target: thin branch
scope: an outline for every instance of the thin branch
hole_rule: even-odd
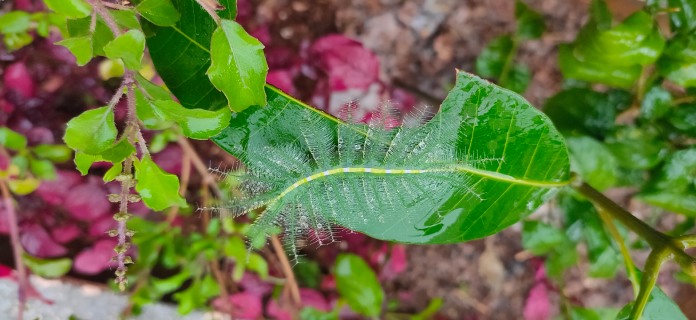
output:
[[[598,211],[599,215],[607,229],[609,233],[618,245],[623,258],[627,274],[631,282],[634,293],[634,296],[638,296],[640,288],[639,285],[639,280],[635,268],[635,264],[632,259],[629,251],[620,233],[608,214],[600,209],[596,211]]]
[[[104,6],[100,0],[87,0],[88,2],[102,19],[103,19],[105,23],[110,29],[115,37],[122,35],[122,31],[111,15],[108,11],[108,9]]]
[[[289,288],[291,297],[294,305],[296,308],[301,306],[301,298],[297,284],[295,278],[294,273],[291,267],[284,250],[277,236],[273,235],[270,239],[272,246],[281,263],[282,269],[286,277],[289,285],[285,288]]]
[[[18,298],[19,302],[18,315],[18,319],[22,320],[27,298],[28,282],[26,270],[23,261],[23,248],[19,239],[19,232],[18,219],[14,207],[13,200],[10,194],[7,186],[5,180],[0,180],[0,188],[2,195],[5,209],[7,213],[7,217],[8,221],[12,247],[18,276]]]

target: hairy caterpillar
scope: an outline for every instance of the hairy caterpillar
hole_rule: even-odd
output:
[[[331,241],[332,226],[338,225],[383,239],[419,243],[460,241],[484,236],[510,225],[538,206],[551,188],[566,185],[568,162],[560,135],[551,127],[529,125],[544,120],[542,115],[517,96],[507,92],[508,101],[500,101],[500,89],[470,75],[460,81],[434,117],[422,125],[385,128],[383,115],[368,125],[345,123],[329,117],[272,89],[268,90],[269,106],[235,115],[231,125],[213,140],[247,166],[242,196],[230,205],[236,215],[260,208],[264,209],[251,228],[251,236],[267,234],[278,227],[282,227],[290,252],[297,253],[294,239],[308,233],[315,242]],[[550,150],[554,160],[539,163],[541,169],[530,170],[538,153]],[[531,139],[520,139],[515,135],[533,133]],[[513,213],[506,213],[503,204]],[[488,99],[492,93],[497,100]]]

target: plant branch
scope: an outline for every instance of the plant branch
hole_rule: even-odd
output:
[[[611,217],[603,210],[599,209],[598,212],[600,217],[604,223],[607,228],[609,233],[618,245],[623,258],[627,274],[631,282],[634,293],[634,296],[638,296],[640,290],[639,283],[639,279],[635,269],[635,264],[632,259],[630,255],[629,251],[624,241],[617,228],[611,219]]]
[[[288,286],[293,303],[296,308],[301,306],[301,298],[297,284],[291,267],[284,250],[277,236],[273,235],[270,239],[271,244],[279,259],[284,272],[286,276],[288,282]]]
[[[122,35],[122,30],[118,26],[118,25],[113,18],[106,7],[102,3],[100,0],[86,0],[93,8],[97,14],[101,17],[112,32],[115,37]]]
[[[18,319],[23,320],[23,313],[27,298],[28,282],[26,270],[23,261],[23,248],[20,242],[18,220],[16,212],[14,208],[13,200],[10,194],[7,186],[5,180],[0,180],[0,187],[9,225],[9,230],[13,252],[18,278],[18,298],[19,302],[18,311]]]

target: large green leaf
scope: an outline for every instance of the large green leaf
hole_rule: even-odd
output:
[[[224,107],[228,105],[225,95],[216,89],[210,81],[206,73],[210,65],[210,47],[212,34],[216,28],[216,24],[208,14],[197,2],[189,0],[172,0],[173,5],[181,16],[174,26],[166,27],[160,27],[146,21],[142,21],[150,54],[157,71],[170,90],[184,107],[214,110]],[[234,19],[236,15],[236,0],[223,0],[219,2],[227,9],[217,12],[222,19]]]
[[[267,210],[253,227],[261,229],[282,222],[291,240],[311,226],[325,231],[330,223],[335,223],[377,238],[412,243],[450,243],[483,237],[494,233],[518,221],[539,206],[554,187],[565,185],[568,179],[568,156],[564,140],[546,117],[517,95],[469,74],[460,71],[456,85],[442,105],[441,112],[425,125],[413,128],[400,128],[389,131],[378,127],[343,123],[271,88],[267,90],[269,104],[265,108],[249,109],[234,115],[229,127],[212,139],[222,148],[243,160],[252,175],[266,181],[273,180],[272,185],[249,188],[253,196],[256,189],[269,191],[260,197],[240,202],[241,212],[260,203],[267,204]],[[297,211],[289,208],[305,208]]]
[[[179,182],[177,176],[166,172],[159,167],[148,155],[139,162],[135,162],[136,172],[135,177],[137,181],[135,188],[145,204],[150,208],[154,210],[163,210],[172,206],[187,207],[185,199],[179,193]]]

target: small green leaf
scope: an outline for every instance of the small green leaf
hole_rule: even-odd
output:
[[[268,276],[269,271],[267,262],[263,258],[263,257],[257,254],[253,253],[249,256],[249,260],[247,264],[247,269],[254,271],[264,281]]]
[[[570,152],[571,170],[578,172],[583,179],[595,188],[601,191],[615,185],[617,181],[618,165],[616,160],[610,150],[602,143],[592,138],[585,136],[579,137],[568,137],[567,141]]]
[[[178,103],[172,100],[157,100],[152,103],[154,113],[163,117],[163,120],[173,120],[181,127],[185,136],[195,139],[207,139],[217,134],[228,125],[231,117],[231,112],[227,109],[222,109],[215,111],[210,111],[202,109],[189,109],[185,108]]]
[[[92,59],[93,55],[92,37],[88,36],[84,36],[80,37],[69,38],[58,42],[56,44],[66,47],[76,58],[78,65],[82,66],[88,63]]]
[[[136,10],[146,19],[158,26],[174,26],[181,16],[174,6],[172,4],[170,0],[144,0],[137,5]]]
[[[512,54],[513,46],[513,39],[509,36],[502,36],[494,39],[489,42],[478,57],[476,61],[476,67],[475,69],[476,73],[483,77],[492,78],[498,78],[503,71],[504,67],[509,55]]]
[[[612,86],[623,88],[630,88],[640,75],[641,69],[639,65],[622,66],[614,65],[608,67],[600,62],[591,60],[586,61],[582,61],[573,55],[573,48],[567,45],[561,45],[559,48],[559,66],[561,71],[565,77],[592,82],[602,83]]]
[[[13,33],[17,33],[26,32],[29,28],[31,22],[29,13],[22,11],[13,11],[1,14],[0,16],[0,33],[6,34]]]
[[[25,253],[23,256],[23,260],[27,267],[35,274],[40,276],[44,278],[57,278],[67,274],[72,266],[72,262],[69,258],[51,259],[43,259],[31,256]]]
[[[20,151],[26,148],[27,144],[27,139],[22,135],[6,127],[0,127],[0,145],[12,150],[16,151]]]
[[[101,157],[99,156],[86,154],[85,152],[76,151],[74,161],[78,170],[83,176],[87,174],[91,165],[95,162],[100,161]]]
[[[211,40],[211,65],[207,72],[209,79],[218,90],[223,92],[227,98],[230,108],[234,111],[239,112],[251,106],[266,106],[266,96],[264,88],[268,67],[263,51],[264,46],[256,39],[248,34],[241,25],[231,20],[223,19],[220,25],[213,34]]]
[[[92,13],[92,8],[86,1],[82,0],[44,0],[44,2],[48,8],[56,12],[64,15],[70,18],[83,18],[88,16]]]
[[[321,311],[316,309],[312,307],[304,307],[300,312],[299,319],[302,320],[339,320],[338,310],[334,310],[327,312]]]
[[[536,39],[540,37],[545,30],[544,18],[537,12],[533,10],[523,2],[519,0],[516,0],[515,5],[515,15],[517,22],[517,29],[516,34],[519,39]]]
[[[589,135],[598,139],[603,139],[615,126],[615,119],[621,110],[629,107],[633,98],[629,92],[621,90],[610,90],[607,92],[598,92],[588,88],[571,88],[562,91],[548,99],[544,107],[545,113],[551,118],[558,129],[566,134],[576,134]]]
[[[36,156],[45,159],[49,160],[56,163],[60,163],[65,162],[72,159],[72,150],[65,145],[51,144],[44,144],[33,147],[32,150]]]
[[[380,315],[384,298],[384,293],[374,272],[366,262],[357,255],[349,254],[340,254],[336,260],[335,269],[336,285],[339,293],[343,299],[345,299],[352,310],[362,315],[376,317]]]
[[[126,29],[136,29],[140,30],[141,28],[135,10],[129,9],[120,9],[118,10],[112,10],[111,13],[116,23],[120,26]]]
[[[104,46],[104,51],[107,57],[113,59],[121,58],[128,69],[135,70],[139,70],[141,66],[141,61],[144,53],[145,45],[145,37],[141,30],[132,29],[111,41]]]
[[[39,179],[31,178],[26,178],[24,179],[12,179],[8,181],[8,185],[10,189],[14,194],[19,195],[26,195],[31,193],[39,187],[40,183]]]
[[[590,14],[591,18],[596,25],[598,30],[603,31],[611,28],[613,19],[608,7],[604,0],[592,0],[590,7]]]
[[[670,19],[671,25],[673,29],[679,32],[684,32],[693,31],[696,26],[696,1],[690,0],[667,0],[668,5],[669,7],[679,9],[676,11],[670,12]]]
[[[607,146],[622,167],[630,169],[648,169],[653,167],[663,160],[667,154],[669,146],[666,141],[660,138],[660,134],[656,129],[649,127],[622,126],[617,128],[606,138],[605,142]]]
[[[94,32],[91,32],[90,28],[91,22],[91,17],[79,19],[71,19],[67,20],[67,28],[68,34],[71,38],[82,37],[90,37],[91,39],[93,55],[105,55],[104,50],[105,45],[115,38],[108,27],[101,18],[98,18]]]
[[[653,120],[660,118],[669,112],[672,102],[672,97],[669,91],[660,86],[656,85],[649,89],[645,94],[640,106],[641,117],[646,119]]]
[[[638,196],[639,199],[650,204],[672,211],[692,216],[696,216],[696,148],[689,148],[691,149],[682,150],[675,152],[667,159],[656,175]]]
[[[163,279],[152,277],[150,278],[150,282],[153,288],[157,293],[162,295],[167,294],[176,290],[182,287],[183,283],[191,277],[190,272],[183,271],[170,277]]]
[[[107,106],[86,111],[68,122],[65,134],[63,138],[67,145],[73,149],[81,151],[88,154],[98,154],[107,149],[114,143],[118,132],[115,126],[113,110]]]
[[[696,87],[696,37],[693,35],[680,35],[669,41],[668,45],[660,59],[657,63],[658,68],[663,75],[683,87]]]
[[[501,77],[499,81],[500,86],[511,90],[518,93],[522,93],[526,90],[530,80],[531,80],[531,74],[529,69],[526,65],[520,64],[514,64],[509,71],[505,78]]]
[[[56,171],[54,166],[52,162],[48,160],[36,159],[31,159],[29,163],[29,167],[31,172],[38,178],[42,180],[54,180],[56,177]]]
[[[19,49],[29,44],[33,41],[33,37],[29,33],[25,32],[15,33],[5,34],[3,41],[5,45],[9,51],[14,51]]]
[[[157,211],[163,210],[172,206],[187,207],[186,201],[179,193],[179,183],[177,175],[167,173],[154,163],[150,157],[144,157],[140,163],[136,162],[136,189],[142,198],[143,202],[150,208]]]
[[[550,225],[537,221],[526,221],[523,223],[522,240],[522,245],[525,249],[538,256],[547,254],[568,240],[567,235],[560,230]]]
[[[105,182],[109,182],[114,180],[122,171],[122,162],[118,162],[113,164],[111,168],[105,173],[104,172],[103,181]]]
[[[648,300],[640,320],[663,320],[667,319],[674,320],[687,320],[687,318],[680,309],[678,305],[663,292],[659,287],[655,286],[649,295]],[[631,320],[630,315],[633,305],[633,301],[621,309],[615,320]]]
[[[675,128],[684,133],[692,137],[696,137],[696,104],[691,104],[689,105],[681,105],[676,108],[672,112],[669,117],[669,121]]]

